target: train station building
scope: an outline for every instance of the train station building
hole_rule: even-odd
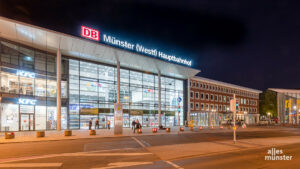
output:
[[[138,120],[144,126],[158,126],[158,122],[165,126],[183,125],[187,117],[187,98],[189,78],[194,76],[201,71],[190,67],[191,61],[183,58],[153,50],[139,44],[139,51],[134,51],[136,44],[130,44],[131,50],[125,49],[117,44],[102,43],[102,33],[96,30],[81,26],[81,36],[74,36],[58,32],[1,17],[0,18],[0,84],[1,88],[0,99],[0,131],[54,130],[67,129],[88,129],[89,120],[99,119],[100,128],[105,128],[108,120],[114,125],[114,103],[121,103],[123,111],[122,127],[130,127],[132,120]],[[119,45],[126,45],[120,42]]]

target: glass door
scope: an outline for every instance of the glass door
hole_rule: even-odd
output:
[[[33,114],[21,114],[21,131],[27,131],[34,130],[34,123]]]
[[[34,122],[34,106],[30,105],[20,105],[20,121],[21,119],[20,126],[20,130],[23,131],[35,130],[34,125],[35,127]]]

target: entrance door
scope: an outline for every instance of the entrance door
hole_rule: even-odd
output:
[[[21,114],[21,131],[27,131],[34,130],[34,121],[33,114]]]

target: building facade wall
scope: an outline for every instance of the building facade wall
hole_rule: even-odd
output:
[[[57,89],[56,76],[56,55],[24,46],[0,38],[0,42],[1,91],[0,131],[46,130],[56,129],[57,116],[56,101],[56,93]],[[61,117],[62,129],[86,129],[90,119],[99,119],[101,128],[105,128],[107,119],[113,124],[113,105],[116,101],[117,97],[116,80],[116,65],[108,65],[71,58],[67,56],[62,56],[62,73],[61,92],[62,100]],[[120,99],[124,109],[123,124],[124,127],[130,127],[133,120],[139,120],[143,126],[158,126],[158,75],[154,73],[144,72],[120,67]],[[161,76],[161,121],[163,126],[170,126],[177,125],[179,119],[181,126],[183,123],[185,102],[178,100],[184,100],[184,92],[185,84],[183,79]]]
[[[278,107],[277,111],[278,113],[278,122],[281,124],[286,125],[284,124],[294,125],[298,125],[300,122],[300,94],[291,92],[289,93],[277,93],[277,101]]]
[[[218,126],[222,124],[226,124],[232,117],[232,113],[229,111],[230,101],[233,97],[233,94],[236,94],[236,97],[239,102],[236,118],[239,120],[245,121],[248,124],[257,124],[259,120],[259,94],[255,92],[250,91],[232,87],[225,86],[221,84],[209,82],[201,79],[193,78],[189,84],[191,89],[189,99],[190,97],[191,120],[193,120],[195,125],[204,126]]]

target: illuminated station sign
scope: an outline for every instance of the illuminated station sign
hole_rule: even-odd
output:
[[[191,60],[183,59],[174,55],[169,55],[157,49],[153,48],[148,48],[138,43],[131,43],[125,40],[122,40],[112,36],[106,34],[102,34],[101,38],[104,43],[115,46],[134,51],[140,53],[148,55],[155,57],[158,57],[162,59],[189,66],[193,65]],[[81,36],[90,39],[97,41],[100,41],[100,31],[85,26],[81,26]]]

